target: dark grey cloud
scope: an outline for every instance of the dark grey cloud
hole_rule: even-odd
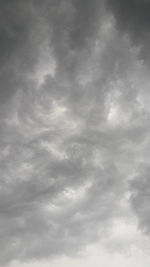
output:
[[[16,0],[12,2],[8,1],[1,1],[0,6],[0,41],[0,81],[1,85],[0,90],[0,97],[1,105],[7,101],[12,97],[13,97],[18,90],[27,90],[27,80],[33,75],[35,67],[38,61],[40,45],[43,37],[44,33],[42,35],[42,25],[40,16],[36,7],[33,3],[33,0],[26,3],[23,1],[18,1]]]
[[[133,0],[129,1],[119,0],[114,0],[112,1],[106,0],[106,5],[113,13],[115,17],[117,22],[117,26],[120,31],[124,33],[130,37],[134,45],[140,48],[141,51],[140,54],[141,57],[148,62],[149,62],[149,50],[150,38],[149,34],[150,20],[150,4],[149,0]]]
[[[18,1],[14,1],[14,3],[10,3],[9,1],[1,1],[0,6],[1,11],[1,15],[0,40],[1,40],[0,49],[1,53],[0,54],[0,80],[1,84],[0,97],[2,104],[7,99],[14,94],[14,91],[19,87],[20,73],[19,68],[17,68],[16,64],[19,64],[22,57],[22,53],[25,42],[28,42],[27,38],[29,25],[28,21],[31,20],[30,16],[26,17],[26,15]],[[27,61],[32,62],[28,57]],[[24,65],[25,67],[25,62]]]
[[[93,35],[96,33],[97,27],[97,23],[100,17],[101,10],[98,8],[102,5],[97,1],[89,2],[91,1],[44,1],[42,4],[38,1],[31,1],[27,3],[23,1],[15,1],[11,3],[8,1],[1,1],[1,26],[0,33],[1,45],[0,49],[1,53],[0,55],[1,69],[0,73],[1,85],[1,101],[4,102],[14,95],[17,89],[22,88],[24,79],[26,80],[28,75],[32,73],[37,63],[40,44],[44,38],[49,38],[49,42],[52,45],[55,52],[55,56],[59,62],[58,67],[62,65],[64,70],[65,69],[74,71],[76,67],[78,57],[76,52],[80,50],[80,48],[85,49]],[[47,37],[44,36],[46,32]]]

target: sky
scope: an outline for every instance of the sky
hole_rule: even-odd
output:
[[[144,0],[22,0],[0,0],[0,267],[94,267],[136,267],[150,267],[150,134],[150,31],[150,0]]]

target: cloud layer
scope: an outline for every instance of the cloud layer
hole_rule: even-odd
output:
[[[0,94],[1,105],[0,110],[0,214],[0,263],[3,265],[15,260],[25,261],[65,254],[74,255],[91,242],[102,240],[106,244],[118,249],[121,245],[123,249],[136,241],[137,228],[135,216],[138,220],[139,229],[143,229],[149,232],[149,193],[148,189],[149,181],[149,111],[149,59],[144,56],[148,54],[148,11],[149,5],[147,1],[131,1],[124,6],[124,1],[101,1],[67,0],[59,1],[55,0],[33,1],[15,1],[11,2],[5,0],[0,2],[1,18],[0,81],[1,85]],[[123,234],[116,229],[130,229],[128,239]]]

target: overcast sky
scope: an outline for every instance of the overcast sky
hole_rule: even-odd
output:
[[[150,267],[150,124],[150,0],[4,0],[0,0],[0,267],[76,267],[121,267]]]

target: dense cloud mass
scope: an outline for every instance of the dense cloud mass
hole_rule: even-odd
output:
[[[0,7],[0,151],[0,264],[3,266],[15,260],[27,261],[61,255],[75,255],[87,245],[100,240],[109,246],[127,248],[136,241],[137,229],[137,223],[140,230],[149,233],[150,228],[149,206],[150,202],[149,191],[149,148],[150,144],[149,131],[150,110],[149,105],[150,98],[149,87],[149,20],[150,6],[149,1],[100,0],[55,0],[31,1],[16,0],[12,1],[0,0]],[[124,225],[125,229],[135,228],[127,239],[124,234],[117,236],[118,225]]]

